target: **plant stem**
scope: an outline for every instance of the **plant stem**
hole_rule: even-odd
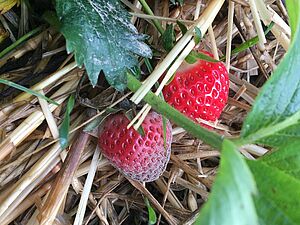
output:
[[[11,51],[23,42],[29,38],[42,30],[42,27],[38,27],[36,28],[23,36],[20,38],[15,42],[6,48],[1,52],[0,53],[0,58],[1,58],[5,55]]]
[[[139,0],[139,1],[142,5],[144,9],[148,15],[154,16],[154,13],[153,12],[147,3],[146,0]],[[157,19],[154,19],[152,20],[156,28],[160,34],[163,34],[164,32],[164,30],[161,24]]]
[[[161,114],[189,132],[196,137],[202,140],[213,147],[220,150],[223,142],[223,137],[213,132],[211,132],[202,127],[191,120],[178,111],[162,100],[152,92],[150,90],[143,99],[154,109]],[[127,72],[127,86],[131,91],[136,92],[142,85],[134,76]]]

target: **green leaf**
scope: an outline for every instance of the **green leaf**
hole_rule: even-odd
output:
[[[156,214],[154,210],[150,204],[148,199],[146,198],[144,198],[145,203],[148,209],[148,214],[149,218],[148,220],[148,224],[151,225],[155,224],[157,220]]]
[[[258,161],[249,161],[247,162],[255,178],[259,193],[255,199],[255,203],[260,220],[260,225],[298,225],[300,221],[300,216],[299,212],[300,204],[300,182],[296,179],[283,171],[267,163],[263,159]]]
[[[47,11],[43,13],[42,18],[46,21],[52,26],[56,29],[59,30],[61,29],[61,24],[59,20],[59,19],[54,11]]]
[[[254,205],[253,196],[256,192],[255,182],[249,169],[245,161],[239,153],[236,147],[228,140],[224,140],[223,144],[220,167],[218,174],[208,201],[201,211],[200,216],[195,223],[195,225],[254,225],[258,224],[258,220]]]
[[[186,62],[190,64],[192,64],[196,63],[199,59],[204,60],[210,62],[219,62],[219,61],[201,52],[198,52],[194,50],[193,49],[185,59]]]
[[[162,36],[162,44],[165,50],[169,52],[170,51],[171,51],[174,46],[176,38],[175,35],[174,27],[173,24],[167,24],[166,30],[165,31]]]
[[[1,51],[0,54],[0,59],[8,53],[13,50],[25,41],[29,39],[31,37],[42,31],[42,27],[40,27],[42,26],[38,27],[29,32],[21,37],[16,41],[6,48]]]
[[[263,162],[269,165],[277,168],[283,171],[287,174],[299,180],[300,182],[300,141],[298,140],[287,144],[280,147],[270,154],[263,157],[261,159]]]
[[[33,90],[27,88],[23,86],[18,84],[11,81],[6,80],[4,79],[0,79],[0,83],[13,87],[17,89],[25,92],[32,95],[43,99],[55,105],[60,105],[57,102],[51,99],[40,93]]]
[[[194,38],[196,45],[199,44],[200,41],[202,37],[202,35],[201,31],[196,25],[195,29],[195,33]]]
[[[182,33],[183,36],[188,30],[186,26],[181,22],[177,20],[176,22],[180,29]]]
[[[286,4],[288,9],[289,15],[289,20],[292,32],[292,34],[295,34],[297,31],[297,27],[299,27],[300,19],[300,4],[299,0],[286,0]]]
[[[75,58],[78,65],[85,65],[89,78],[93,86],[96,85],[100,71],[104,71],[107,81],[117,89],[122,91],[126,86],[126,70],[138,64],[137,55],[145,57],[152,57],[151,49],[142,41],[147,37],[144,35],[139,35],[136,28],[130,22],[130,16],[118,0],[104,1],[106,0],[56,0],[56,10],[61,23],[62,23],[61,31],[66,38],[67,52],[75,52]]]
[[[75,103],[75,99],[73,95],[72,94],[69,98],[67,105],[65,114],[64,119],[59,130],[60,144],[62,149],[66,148],[68,146],[69,138],[70,119],[70,115]]]
[[[241,52],[246,50],[251,47],[252,47],[258,43],[259,42],[259,38],[260,37],[256,36],[252,38],[243,43],[231,51],[231,55],[234,55]],[[276,23],[272,22],[270,24],[264,32],[265,35],[267,35],[270,31],[274,25]],[[226,56],[222,56],[220,60],[222,61],[226,59]]]
[[[293,139],[300,137],[300,128],[299,124],[300,116],[300,78],[299,74],[300,68],[300,23],[298,23],[296,32],[294,34],[294,39],[286,55],[274,73],[262,89],[258,97],[257,98],[252,110],[247,117],[244,123],[241,135],[243,139],[239,141],[239,144],[252,143],[260,143],[272,146],[288,142]],[[281,138],[283,134],[285,138]]]

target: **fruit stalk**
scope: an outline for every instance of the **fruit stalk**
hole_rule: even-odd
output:
[[[197,138],[202,140],[213,147],[220,150],[223,142],[223,137],[213,132],[211,132],[202,127],[191,120],[162,100],[153,93],[150,90],[144,98],[145,101],[155,110],[175,123],[189,132]],[[140,88],[142,84],[135,77],[129,73],[127,73],[127,86],[132,92],[136,92]]]

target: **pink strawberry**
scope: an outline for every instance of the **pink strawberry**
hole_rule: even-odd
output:
[[[110,160],[112,164],[124,174],[135,180],[146,182],[150,182],[159,178],[159,177],[165,170],[170,157],[172,137],[172,128],[170,122],[167,120],[166,133],[166,149],[164,145],[163,130],[163,123],[162,116],[152,111],[147,116],[142,125],[145,135],[143,136],[138,133],[134,128],[127,129],[127,126],[130,122],[128,118],[122,113],[112,115],[107,118],[102,125],[102,128],[99,135],[99,145],[105,157]]]
[[[197,122],[197,118],[200,118],[204,120],[213,122],[218,119],[227,101],[229,89],[229,82],[227,69],[222,62],[215,63],[202,60],[198,60],[196,63],[192,64],[183,63],[177,71],[173,80],[168,85],[164,87],[163,92],[166,102],[167,102],[181,112],[192,119]],[[208,55],[213,56],[207,52],[202,52]]]

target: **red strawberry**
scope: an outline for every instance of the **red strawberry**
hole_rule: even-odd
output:
[[[165,170],[170,157],[172,137],[172,128],[170,122],[167,120],[166,139],[166,149],[164,145],[163,130],[163,121],[161,116],[155,112],[150,112],[144,121],[142,125],[145,135],[141,136],[134,128],[126,129],[130,121],[123,113],[115,114],[110,116],[104,121],[99,137],[99,145],[102,150],[102,153],[110,160],[112,164],[124,174],[135,180],[146,182],[150,182],[159,178],[159,177]]]
[[[202,60],[198,60],[196,63],[192,64],[183,63],[177,71],[173,80],[168,85],[164,87],[163,92],[166,101],[175,108],[192,119],[197,122],[196,118],[200,118],[204,120],[213,122],[218,119],[227,101],[229,89],[228,71],[222,62],[215,63]],[[208,55],[213,56],[207,52],[202,52]]]

